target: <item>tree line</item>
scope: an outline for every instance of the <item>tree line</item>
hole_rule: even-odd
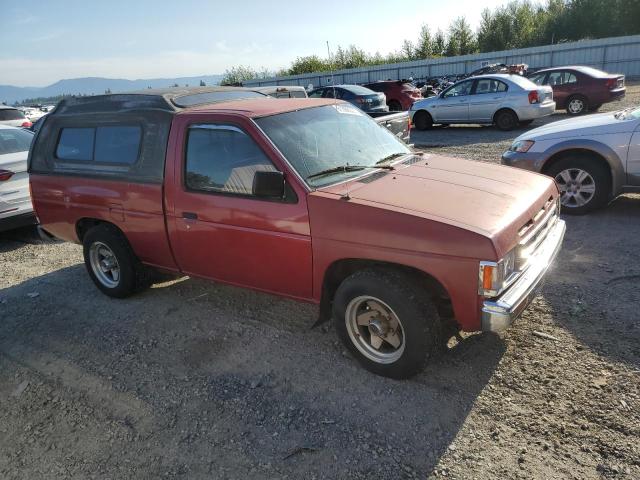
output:
[[[289,67],[273,71],[266,69],[257,70],[249,66],[235,66],[225,71],[221,84],[238,84],[245,80],[347,69],[389,63],[397,63],[409,61],[538,46],[579,40],[640,34],[640,0],[548,0],[543,5],[527,0],[515,0],[494,9],[484,9],[479,26],[474,33],[464,15],[453,20],[446,31],[438,30],[434,32],[425,23],[412,39],[404,39],[399,50],[385,55],[376,52],[371,54],[354,45],[344,48],[339,46],[329,59],[315,55],[297,57]]]

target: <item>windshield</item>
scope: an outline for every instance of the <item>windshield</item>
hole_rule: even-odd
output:
[[[357,108],[347,104],[340,103],[269,116],[255,120],[305,181],[310,185],[316,187],[338,182],[362,174],[362,170],[344,170],[333,172],[329,175],[312,177],[320,172],[344,166],[362,166],[366,168],[376,168],[376,163],[386,159],[390,161],[395,157],[411,153],[410,149],[386,129],[380,126]]]

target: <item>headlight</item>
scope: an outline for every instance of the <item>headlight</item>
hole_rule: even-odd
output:
[[[511,151],[515,152],[524,153],[528,151],[533,146],[535,142],[531,140],[521,140],[513,142],[513,143],[509,149]]]
[[[478,294],[487,297],[494,297],[500,294],[505,288],[511,284],[517,272],[516,259],[516,253],[514,249],[497,262],[481,261],[479,268],[479,283]]]

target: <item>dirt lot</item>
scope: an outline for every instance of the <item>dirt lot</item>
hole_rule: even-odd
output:
[[[0,234],[0,479],[306,478],[394,479],[399,478],[640,478],[640,196],[624,196],[592,216],[567,219],[568,232],[564,249],[542,293],[517,323],[503,335],[471,334],[411,381],[394,381],[368,374],[344,350],[329,327],[311,330],[316,308],[257,293],[190,279],[167,282],[129,300],[112,300],[97,292],[83,268],[79,245],[40,242],[30,230]],[[488,127],[452,127],[415,134],[414,141],[438,152],[495,162],[519,132],[503,133]],[[640,86],[631,87],[624,104],[640,103]],[[534,331],[550,335],[556,339],[534,335]]]

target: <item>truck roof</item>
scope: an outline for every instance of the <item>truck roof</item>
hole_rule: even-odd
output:
[[[125,113],[145,111],[165,112],[171,114],[189,111],[233,111],[242,112],[252,118],[332,103],[336,100],[298,98],[288,99],[275,99],[253,89],[237,87],[176,87],[164,89],[151,89],[122,93],[67,98],[62,100],[54,111],[55,116],[100,113]]]

